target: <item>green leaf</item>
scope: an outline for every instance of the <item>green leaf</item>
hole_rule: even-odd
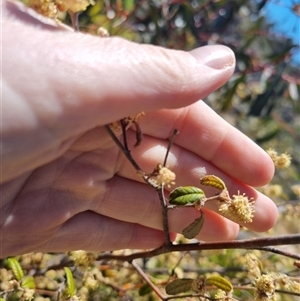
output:
[[[196,219],[182,231],[182,235],[183,234],[185,238],[189,239],[193,239],[201,230],[203,226],[205,218],[203,212],[201,212],[201,216],[200,217]]]
[[[19,281],[23,278],[24,274],[23,270],[19,262],[15,257],[12,257],[7,259],[6,263],[9,268],[10,269],[11,269],[13,274],[15,278]]]
[[[169,203],[173,205],[177,205],[182,206],[189,204],[192,204],[198,201],[201,201],[205,196],[204,191],[196,187],[190,186],[186,186],[184,187],[178,187],[170,193],[169,198]]]
[[[217,276],[211,276],[206,279],[206,284],[208,285],[212,285],[217,287],[227,292],[231,291],[233,288],[230,282],[224,278],[220,276],[216,275]]]
[[[21,283],[21,287],[24,288],[35,289],[36,285],[35,286],[35,281],[33,276],[25,276],[22,281]]]
[[[152,289],[150,285],[148,284],[144,284],[144,285],[140,287],[139,291],[139,295],[142,296],[144,296],[152,292]]]
[[[123,0],[123,6],[127,13],[131,12],[135,7],[135,5],[134,0]]]
[[[67,292],[70,297],[73,297],[75,294],[76,289],[75,288],[74,280],[73,275],[71,271],[68,267],[64,267],[66,278],[67,288]]]
[[[167,284],[166,289],[166,293],[170,295],[174,295],[185,292],[191,290],[192,284],[194,280],[192,279],[175,279],[175,280]]]

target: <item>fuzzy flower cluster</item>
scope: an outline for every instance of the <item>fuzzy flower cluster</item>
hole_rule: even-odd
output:
[[[252,199],[248,199],[248,197],[244,194],[239,194],[238,192],[238,195],[233,195],[232,199],[229,198],[225,200],[219,200],[219,212],[225,217],[237,223],[251,223],[253,219],[255,210],[254,205],[254,200]]]
[[[39,13],[45,16],[53,19],[57,18],[58,12],[61,11],[68,11],[74,13],[81,11],[85,11],[88,6],[94,3],[92,0],[29,0],[28,2],[28,6],[32,8]]]
[[[218,289],[214,297],[214,300],[223,301],[230,301],[234,299],[231,297],[231,293],[229,293],[229,296],[224,290]]]
[[[255,255],[251,253],[247,253],[245,256],[244,261],[246,267],[248,271],[248,275],[253,279],[255,279],[261,275],[261,270],[262,266],[260,261],[259,260]]]
[[[74,262],[76,266],[85,268],[90,266],[96,259],[98,255],[96,252],[89,252],[82,250],[76,250],[78,251],[74,251],[70,252],[70,256],[71,258]]]
[[[264,187],[264,193],[270,197],[279,197],[283,195],[283,189],[281,185],[277,184],[271,184],[273,185],[268,185]]]
[[[275,167],[279,169],[284,169],[290,166],[291,162],[291,158],[290,154],[286,153],[281,153],[283,154],[278,155],[277,151],[275,151],[275,150],[271,148],[267,150],[267,152],[271,158],[274,163]]]
[[[276,276],[275,274],[276,282],[281,288],[290,292],[294,292],[295,293],[300,294],[300,285],[299,281],[295,281],[290,278],[286,275],[282,274],[277,274]]]
[[[275,291],[276,287],[294,293],[300,293],[300,283],[291,278],[284,274],[280,273],[270,273],[262,274],[262,265],[259,259],[252,253],[245,254],[244,261],[245,265],[248,271],[248,275],[249,275],[251,279],[254,279],[253,283],[255,287],[255,293],[254,291],[255,300],[260,301],[275,301],[276,299]]]
[[[275,282],[272,276],[268,274],[264,274],[260,276],[255,280],[255,285],[256,289],[254,294],[255,298],[255,300],[260,301],[276,301],[275,288]]]
[[[169,188],[170,186],[175,184],[176,174],[169,169],[168,167],[164,167],[159,164],[157,168],[158,170],[154,177],[151,177],[153,181],[153,182],[159,186],[165,186],[165,185]]]
[[[293,184],[291,188],[293,192],[296,196],[300,196],[300,184],[295,184],[294,186]]]

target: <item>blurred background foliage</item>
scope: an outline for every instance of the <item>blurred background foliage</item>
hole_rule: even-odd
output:
[[[275,201],[281,213],[280,218],[275,228],[269,234],[274,235],[299,232],[300,207],[299,203],[300,187],[300,106],[299,101],[300,85],[299,64],[292,60],[293,53],[299,52],[299,46],[285,36],[274,33],[263,12],[267,0],[194,0],[190,1],[178,0],[154,0],[150,1],[118,0],[95,0],[94,4],[79,15],[79,25],[80,31],[96,35],[100,27],[106,29],[111,36],[119,36],[135,42],[152,44],[180,50],[188,50],[205,45],[222,44],[231,48],[235,53],[237,62],[235,73],[227,84],[203,100],[230,123],[239,129],[265,149],[272,148],[281,153],[288,152],[292,157],[292,165],[287,169],[277,170],[272,184],[261,189]],[[218,250],[214,251],[190,252],[184,254],[174,253],[141,260],[140,264],[150,276],[152,281],[163,288],[172,273],[180,277],[198,277],[202,274],[217,273],[230,278],[233,284],[249,283],[244,265],[241,261],[247,250]],[[95,261],[86,272],[80,273],[80,269],[73,267],[78,294],[83,300],[159,300],[128,263],[110,261],[102,263]],[[18,258],[25,272],[34,276],[37,294],[34,301],[57,300],[57,293],[64,281],[63,265],[73,266],[72,260],[69,254],[53,254],[31,253]],[[268,271],[282,272],[294,277],[300,274],[293,265],[293,260],[269,253],[256,252]],[[11,279],[11,271],[4,268],[5,261],[0,261],[1,278],[0,291],[6,289],[7,279]],[[294,25],[299,34],[300,4],[295,1],[288,9],[297,17],[298,23]],[[239,300],[253,300],[253,295],[250,291],[234,290]],[[277,294],[277,300],[298,300],[296,296]],[[67,14],[61,13],[60,18],[69,25],[72,20]],[[252,237],[257,234],[241,231],[240,238]],[[8,300],[24,300],[18,294],[11,294]],[[299,252],[296,245],[288,250]],[[128,249],[118,252],[128,254]],[[178,242],[184,242],[180,236]]]

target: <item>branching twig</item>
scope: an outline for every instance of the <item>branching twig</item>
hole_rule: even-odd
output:
[[[132,157],[130,151],[125,148],[119,140],[112,130],[109,125],[105,125],[105,127],[108,133],[113,140],[123,153],[136,170],[138,172],[143,175],[144,180],[147,182],[145,174],[134,159]]]
[[[128,255],[124,255],[104,254],[99,256],[96,260],[113,259],[123,261],[131,261],[138,258],[146,258],[151,257],[170,252],[183,251],[207,250],[228,249],[256,249],[260,250],[264,247],[283,245],[295,245],[300,243],[300,234],[294,234],[292,235],[288,235],[272,237],[266,237],[253,239],[239,240],[228,241],[208,242],[201,242],[197,243],[185,244],[171,245],[167,247],[163,246],[156,249],[144,252],[135,253]],[[271,248],[266,250],[270,252],[274,251],[274,253],[278,253],[278,249]],[[300,260],[300,255],[293,254],[292,258]],[[280,252],[281,255],[290,256],[285,252]]]
[[[145,174],[131,155],[130,150],[128,146],[126,134],[126,124],[123,118],[120,122],[122,130],[123,138],[123,146],[112,130],[109,125],[105,126],[108,133],[116,144],[136,170],[137,172],[141,174],[145,182],[147,183],[157,191],[161,203],[162,211],[163,227],[165,238],[165,244],[166,248],[172,245],[169,234],[168,215],[168,206],[166,203],[164,195],[164,190],[163,186],[158,186],[152,182],[150,178]],[[172,145],[176,136],[179,132],[175,129],[170,139],[167,152],[165,157],[163,166],[167,165],[166,164],[169,152]]]

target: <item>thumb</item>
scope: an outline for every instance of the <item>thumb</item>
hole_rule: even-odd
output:
[[[2,72],[3,76],[3,123],[3,140],[7,177],[11,179],[17,169],[18,174],[50,161],[64,151],[74,139],[88,130],[143,111],[153,111],[159,109],[184,107],[202,98],[226,82],[233,72],[235,60],[231,50],[223,46],[207,46],[188,52],[167,49],[149,45],[141,45],[118,38],[101,38],[64,29],[51,20],[40,16],[31,10],[25,9],[23,5],[4,0],[1,4],[3,11],[3,26],[2,30],[3,60]]]
[[[207,46],[188,52],[167,49],[150,45],[141,45],[118,38],[101,38],[59,29],[44,23],[41,30],[41,20],[30,21],[21,19],[11,18],[10,34],[7,38],[7,44],[13,43],[17,51],[16,56],[10,54],[11,61],[9,65],[10,70],[20,70],[17,58],[23,54],[27,56],[26,60],[23,64],[23,73],[13,74],[13,80],[22,83],[27,77],[26,93],[31,95],[32,108],[38,101],[38,113],[48,117],[47,122],[53,122],[58,126],[61,120],[65,129],[69,122],[73,130],[75,125],[84,125],[88,127],[109,123],[124,117],[135,114],[141,111],[151,111],[163,108],[174,108],[183,107],[192,103],[209,94],[227,81],[234,71],[235,60],[233,52],[225,46]],[[55,110],[49,115],[49,101]],[[27,78],[30,73],[30,82]],[[46,101],[41,103],[41,98]]]
[[[118,38],[96,38],[88,35],[84,36],[68,32],[63,38],[63,42],[60,46],[68,56],[67,64],[72,72],[61,74],[61,78],[68,78],[61,93],[72,93],[74,98],[80,98],[81,107],[79,112],[92,120],[106,124],[130,115],[134,115],[142,111],[152,111],[164,108],[177,108],[186,106],[204,97],[224,84],[233,73],[235,64],[234,54],[230,49],[224,46],[208,46],[196,49],[190,52],[171,50],[151,45],[141,45]],[[62,95],[61,100],[66,98]],[[65,70],[62,65],[61,70]]]

